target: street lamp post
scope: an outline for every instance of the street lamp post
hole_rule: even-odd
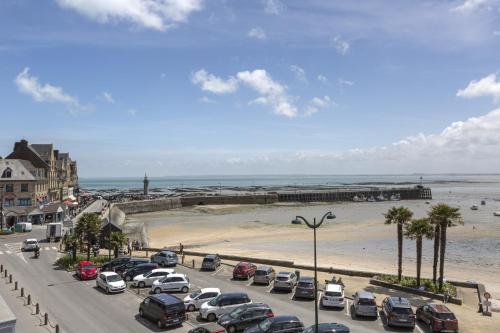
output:
[[[318,224],[315,217],[313,220],[313,224],[309,223],[304,217],[300,216],[296,216],[292,223],[296,224],[300,224],[300,220],[304,221],[308,227],[313,229],[314,259],[314,276],[315,298],[315,333],[319,333],[318,326],[318,291],[317,268],[317,256],[316,229],[321,226],[325,219],[333,219],[337,217],[330,211],[325,213]]]
[[[4,199],[3,196],[4,188],[2,185],[0,188],[0,232],[2,232],[3,228],[4,217],[3,210],[3,203]]]
[[[108,256],[110,262],[111,260],[111,201],[109,201],[108,214]]]

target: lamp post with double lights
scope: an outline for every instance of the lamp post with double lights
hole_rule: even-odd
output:
[[[295,224],[300,224],[303,220],[308,227],[313,229],[314,259],[314,276],[315,298],[315,333],[319,333],[318,326],[318,291],[317,268],[317,250],[316,233],[316,229],[320,227],[323,223],[325,219],[333,219],[337,217],[330,211],[325,213],[318,224],[315,217],[313,220],[313,223],[308,222],[304,217],[300,216],[296,216],[292,223]]]

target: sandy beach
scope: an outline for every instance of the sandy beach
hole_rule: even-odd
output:
[[[500,201],[494,200],[500,197],[499,189],[488,184],[481,187],[474,183],[433,188],[434,200],[429,204],[419,200],[394,202],[380,202],[253,205],[200,206],[150,213],[127,216],[127,224],[141,222],[145,224],[148,235],[149,245],[153,247],[174,246],[181,242],[187,246],[194,246],[201,251],[292,260],[298,263],[312,263],[312,231],[304,225],[292,225],[291,220],[298,214],[308,219],[319,218],[327,211],[333,211],[337,218],[326,222],[318,232],[318,260],[320,265],[392,273],[396,272],[396,227],[384,224],[383,213],[396,204],[408,207],[415,213],[414,217],[423,217],[433,203],[442,202],[461,207],[465,225],[450,228],[447,248],[446,279],[482,281],[493,292],[500,293],[500,282],[497,277],[500,270],[500,218],[494,217],[492,212],[500,209]],[[413,241],[404,240],[404,274],[415,275],[415,247]],[[424,243],[423,275],[431,276],[432,240]],[[487,199],[487,204],[476,211],[469,210],[471,205],[478,202],[478,197]]]

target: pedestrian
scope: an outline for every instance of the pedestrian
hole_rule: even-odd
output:
[[[180,243],[180,248],[179,246],[180,252],[181,256],[183,253],[183,251],[184,247],[182,243]]]

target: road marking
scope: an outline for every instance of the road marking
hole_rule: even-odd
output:
[[[319,290],[318,294],[317,298],[318,296],[317,305],[319,309],[321,307],[320,303],[321,303],[322,292],[320,291]]]
[[[46,250],[50,250],[50,247],[46,246],[48,247],[43,248]]]
[[[420,333],[424,333],[424,331],[420,328],[418,324],[416,324],[415,327]]]
[[[247,283],[246,286],[249,286],[253,284],[253,280],[254,279],[250,280],[251,281]]]
[[[271,292],[274,288],[273,284],[267,291],[268,293],[272,293]]]
[[[218,273],[224,269],[224,267],[219,267],[218,270],[216,270],[213,274],[212,272],[212,276],[214,276],[218,274]]]
[[[0,255],[4,254],[2,253],[4,252],[0,251]]]
[[[52,245],[52,250],[57,250],[57,247],[53,246]]]
[[[8,254],[9,254],[13,253],[9,250],[6,250],[7,255]]]
[[[349,299],[347,299],[346,302],[346,315],[349,316],[350,316],[350,308]]]

